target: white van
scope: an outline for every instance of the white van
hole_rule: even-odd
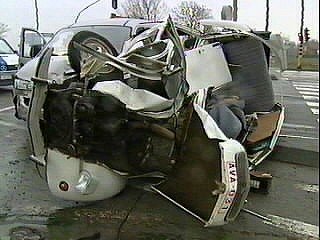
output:
[[[0,86],[12,85],[14,76],[16,74],[18,67],[18,58],[19,58],[16,51],[12,48],[6,40],[2,38],[0,38]]]

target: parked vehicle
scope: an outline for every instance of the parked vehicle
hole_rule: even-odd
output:
[[[28,99],[28,114],[26,118],[32,147],[32,160],[45,166],[48,185],[53,194],[64,199],[79,201],[95,201],[111,197],[121,192],[128,182],[140,179],[146,180],[149,190],[159,194],[200,220],[206,226],[222,225],[234,220],[241,210],[249,192],[250,184],[249,171],[259,164],[274,148],[283,122],[283,107],[275,102],[268,69],[267,56],[263,40],[253,33],[228,27],[218,31],[199,32],[174,24],[170,18],[162,23],[150,23],[143,20],[113,19],[100,23],[76,25],[60,30],[34,60],[26,64],[18,73],[16,81],[25,81]]]
[[[17,53],[4,38],[0,38],[0,86],[5,86],[14,84],[13,83],[13,78],[17,71],[18,67],[18,57]]]

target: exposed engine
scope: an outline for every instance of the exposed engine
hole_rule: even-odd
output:
[[[65,153],[71,156],[94,162],[99,161],[119,171],[135,173],[137,174],[143,171],[157,171],[161,170],[167,172],[170,167],[170,159],[172,158],[174,145],[176,134],[175,120],[172,118],[159,120],[141,116],[132,111],[127,111],[124,104],[112,96],[106,96],[93,91],[89,94],[83,97],[83,91],[80,84],[71,83],[67,89],[61,90],[51,89],[48,94],[44,109],[45,109],[44,115],[45,123],[43,126],[46,130],[46,143],[49,148],[56,148]]]

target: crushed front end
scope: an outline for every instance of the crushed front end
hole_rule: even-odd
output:
[[[238,141],[227,138],[207,112],[208,89],[197,90],[190,94],[187,80],[185,51],[178,32],[170,18],[165,22],[148,30],[129,41],[120,55],[116,56],[98,39],[91,37],[84,41],[73,40],[69,47],[69,61],[78,72],[75,77],[61,82],[48,79],[48,67],[53,49],[47,49],[40,62],[36,75],[33,79],[33,91],[28,116],[28,126],[33,150],[32,159],[46,166],[48,185],[53,194],[62,198],[77,201],[94,201],[111,197],[119,193],[131,179],[148,176],[157,180],[150,185],[150,189],[168,199],[200,220],[207,226],[221,225],[234,220],[240,211],[249,192],[249,178],[248,161],[245,150]]]

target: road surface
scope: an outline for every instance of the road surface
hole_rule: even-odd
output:
[[[319,143],[318,137],[319,123],[319,77],[318,73],[300,72],[285,72],[286,80],[273,81],[277,100],[286,106],[286,119],[276,151],[264,162],[260,165],[259,169],[269,172],[274,176],[271,190],[268,195],[250,193],[245,208],[260,214],[267,219],[263,220],[243,211],[234,223],[222,227],[210,228],[204,228],[198,221],[159,196],[155,194],[130,187],[116,197],[89,205],[83,205],[58,199],[51,195],[45,182],[42,168],[37,169],[34,164],[27,159],[30,152],[28,144],[25,123],[14,118],[10,89],[0,89],[0,240],[17,239],[51,239],[55,240],[74,239],[110,239],[133,240],[138,239],[145,240],[149,239],[160,240],[206,240],[210,239],[225,240],[293,240],[318,239],[319,231],[319,159],[318,155]]]

